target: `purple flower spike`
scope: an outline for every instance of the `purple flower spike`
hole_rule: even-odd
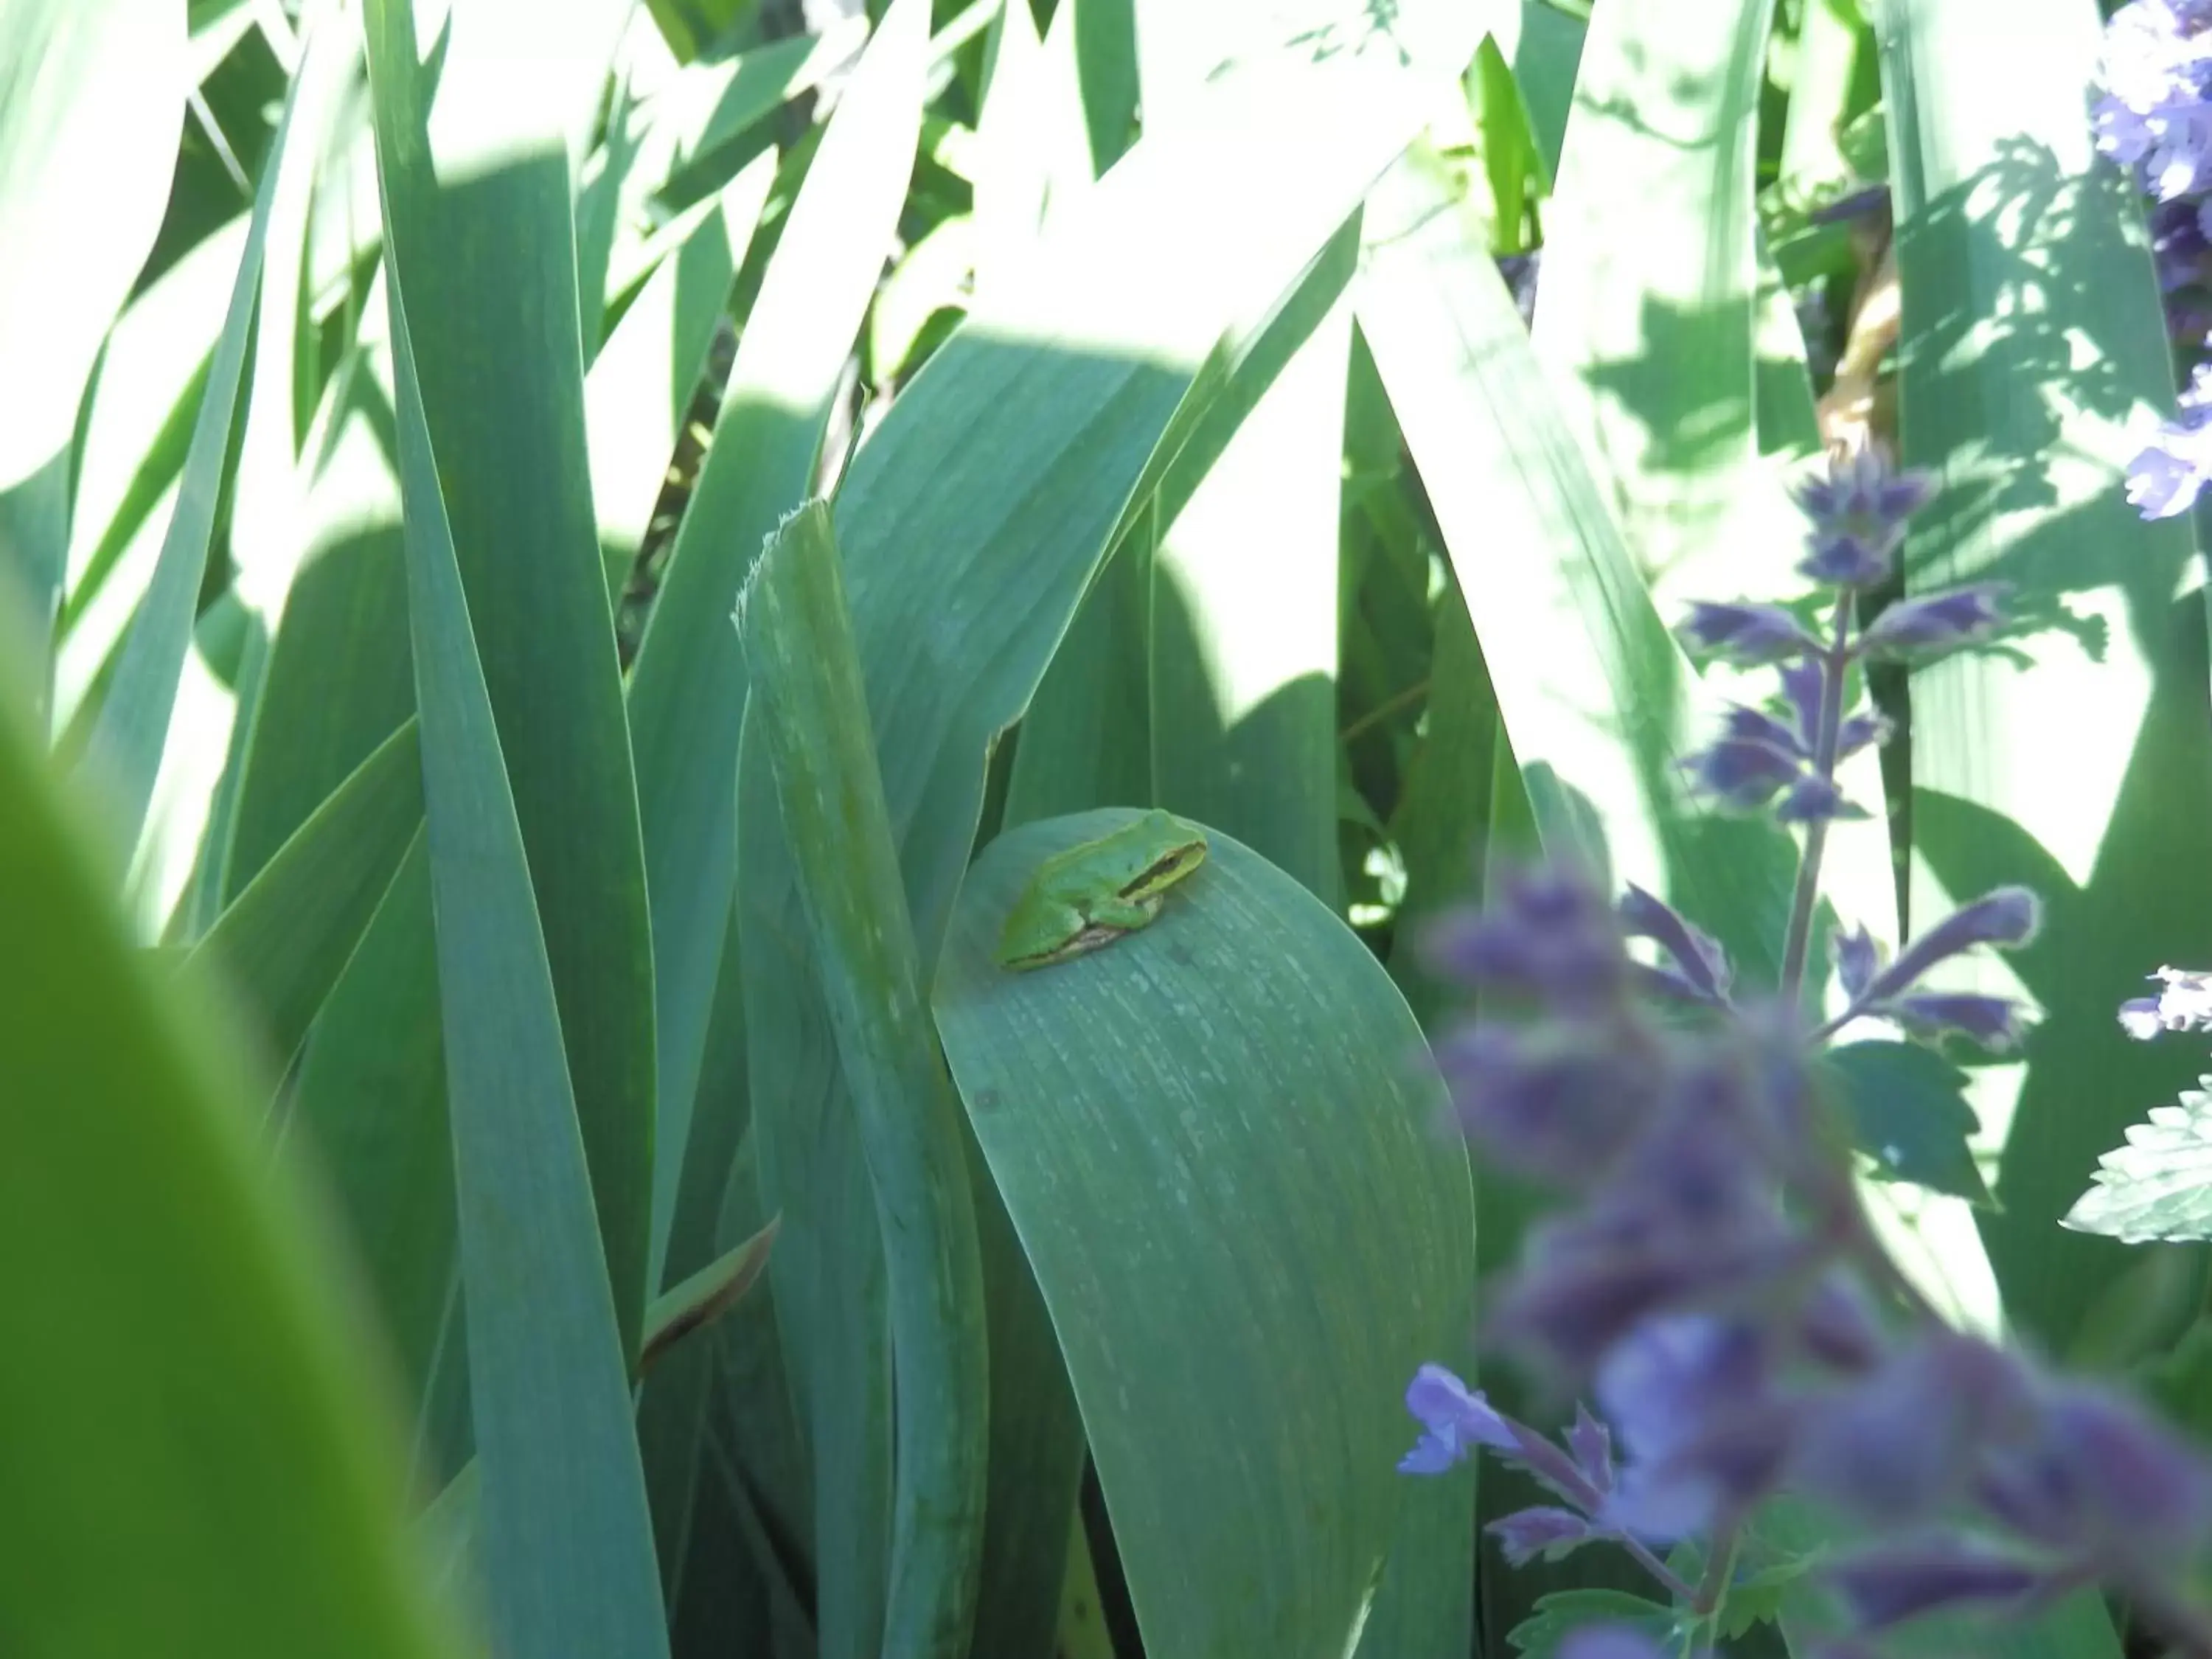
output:
[[[1678,629],[1678,635],[1690,652],[1712,654],[1725,661],[1745,666],[1771,665],[1820,650],[1819,643],[1787,610],[1774,605],[1692,603],[1690,617]]]
[[[1978,946],[2017,949],[2032,941],[2040,923],[2041,906],[2035,895],[2027,888],[2010,886],[1996,889],[1958,910],[1911,941],[1869,988],[1870,999],[1883,1002],[1901,994],[1941,962]]]
[[[2047,1386],[2036,1432],[1986,1462],[1978,1491],[1988,1509],[2025,1537],[2112,1572],[2184,1562],[2197,1551],[2212,1526],[2212,1474],[2201,1454],[2154,1422],[2130,1401],[2113,1392],[2085,1383]]]
[[[1682,763],[1692,791],[1712,799],[1719,807],[1741,812],[1755,811],[1765,805],[1778,792],[1796,781],[1803,775],[1796,757],[1766,744],[1729,737]]]
[[[1458,1376],[1440,1364],[1426,1364],[1421,1366],[1405,1394],[1407,1410],[1424,1425],[1424,1431],[1413,1449],[1397,1465],[1401,1473],[1422,1474],[1441,1474],[1471,1455],[1474,1446],[1486,1445],[1510,1453],[1518,1445],[1509,1425],[1487,1402],[1482,1391],[1470,1391]]]
[[[2005,1054],[2015,1051],[2025,1038],[2024,1012],[2020,1003],[2009,999],[1970,994],[1923,994],[1904,996],[1882,1006],[1882,1009],[1914,1033],[1930,1037],[1960,1035],[1993,1052]]]
[[[1815,476],[1799,486],[1795,498],[1812,523],[1811,551],[1797,569],[1812,580],[1832,586],[1860,588],[1878,585],[1889,576],[1909,519],[1929,501],[1933,489],[1932,476],[1920,471],[1895,472],[1878,452],[1868,447],[1850,456],[1832,456],[1826,477]]]
[[[1832,780],[1815,775],[1803,777],[1789,790],[1774,813],[1778,820],[1784,823],[1866,819],[1871,814],[1849,799]]]
[[[1732,973],[1724,951],[1717,940],[1691,925],[1674,908],[1634,884],[1629,884],[1618,908],[1624,926],[1632,937],[1649,938],[1668,952],[1681,976],[1705,1000],[1715,1003],[1725,1002]]]
[[[2003,620],[1999,603],[2008,590],[2004,583],[1985,582],[1959,587],[1923,599],[1904,601],[1889,606],[1868,629],[1859,642],[1860,652],[1872,658],[1910,661],[1925,661],[1938,654],[1989,636]]]
[[[2156,998],[2133,1000],[2122,1005],[2119,1013],[2120,1023],[2132,1037],[2146,1041],[2165,1031],[2212,1031],[2212,974],[2176,969],[2167,965],[2148,977],[2166,987]]]
[[[1869,1632],[1882,1630],[1928,1613],[1971,1604],[1986,1606],[2019,1601],[2042,1586],[2044,1576],[2016,1559],[1952,1539],[1934,1538],[1860,1552],[1830,1569],[1826,1576],[1859,1626]]]
[[[1489,1524],[1485,1529],[1498,1538],[1510,1565],[1521,1567],[1544,1553],[1589,1540],[1599,1534],[1588,1519],[1565,1509],[1539,1505],[1511,1513]]]

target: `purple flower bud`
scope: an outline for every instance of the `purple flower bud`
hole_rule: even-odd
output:
[[[1879,945],[1863,925],[1847,932],[1838,932],[1832,937],[1832,950],[1844,991],[1855,1004],[1858,1001],[1873,981],[1880,964]]]
[[[1778,671],[1786,702],[1791,711],[1796,741],[1791,747],[1809,760],[1816,745],[1822,702],[1830,669],[1824,659],[1812,659],[1782,665]]]
[[[1864,588],[1878,586],[1890,576],[1893,568],[1893,550],[1881,541],[1871,541],[1856,533],[1841,531],[1814,535],[1810,553],[1795,567],[1798,573],[1815,583],[1833,587]]]
[[[2133,1000],[2122,1005],[2119,1016],[2123,1027],[2137,1040],[2148,1040],[2163,1030],[2212,1030],[2212,975],[2166,966],[2148,977],[2166,987],[2156,998]]]
[[[1988,582],[1968,585],[1922,599],[1905,600],[1887,607],[1866,631],[1858,644],[1862,654],[1878,659],[1919,661],[1988,636],[2003,621],[1999,603],[2008,589],[2005,583]]]
[[[2024,946],[2033,939],[2040,921],[2040,904],[2034,894],[2023,887],[2010,886],[1996,889],[1954,913],[1929,931],[1915,938],[1869,988],[1870,999],[1883,1002],[1902,994],[1940,963],[1979,945],[2010,949]]]
[[[1724,951],[1717,940],[1690,924],[1672,907],[1632,883],[1617,906],[1624,927],[1631,937],[1647,938],[1660,945],[1671,957],[1681,977],[1705,1000],[1717,1003],[1725,1002],[1732,973]]]
[[[2008,1054],[2016,1050],[2025,1037],[2022,1006],[2011,999],[1961,993],[1958,994],[1917,994],[1899,998],[1880,1006],[1881,1010],[1916,1035],[1932,1039],[1947,1035],[1960,1035],[1995,1053]]]
[[[1517,1173],[1569,1186],[1582,1186],[1598,1177],[1624,1146],[1648,1108],[1648,1079],[1639,1074],[1644,1063],[1620,1053],[1601,1036],[1561,1024],[1524,1030],[1483,1024],[1457,1031],[1437,1045],[1437,1063],[1450,1089],[1465,1133],[1502,1166]]]
[[[1869,1632],[1883,1630],[1936,1609],[2018,1601],[2041,1587],[2044,1577],[2019,1560],[1954,1539],[1934,1537],[1862,1551],[1831,1567],[1826,1575],[1858,1626]]]
[[[1759,744],[1807,761],[1812,757],[1805,739],[1794,729],[1763,710],[1742,705],[1734,705],[1723,716],[1723,730],[1730,738]]]
[[[1850,716],[1840,724],[1838,733],[1838,759],[1846,758],[1866,748],[1887,744],[1893,733],[1893,725],[1887,717],[1876,712]]]
[[[1832,780],[1817,775],[1806,775],[1791,787],[1774,811],[1777,820],[1785,823],[1865,819],[1871,814],[1849,799]]]
[[[1765,805],[1778,791],[1796,781],[1802,774],[1799,762],[1789,753],[1763,743],[1729,738],[1685,759],[1682,763],[1693,792],[1712,798],[1718,806],[1738,811],[1753,811]]]
[[[1434,1364],[1424,1364],[1407,1389],[1405,1400],[1409,1413],[1424,1425],[1424,1433],[1397,1467],[1403,1473],[1425,1474],[1443,1473],[1470,1455],[1474,1446],[1484,1445],[1510,1452],[1518,1444],[1506,1420],[1489,1406],[1482,1391],[1471,1391],[1452,1371]]]
[[[1568,1432],[1567,1443],[1576,1465],[1594,1487],[1601,1492],[1610,1489],[1615,1480],[1610,1431],[1603,1421],[1593,1416],[1585,1407],[1578,1403],[1575,1423]]]
[[[1510,1564],[1518,1568],[1548,1551],[1582,1543],[1600,1535],[1587,1518],[1564,1509],[1539,1505],[1514,1512],[1490,1523],[1485,1529],[1498,1538]]]
[[[1770,665],[1820,650],[1819,643],[1784,608],[1767,604],[1717,604],[1694,601],[1689,618],[1676,631],[1689,651],[1715,654],[1723,660],[1746,666]]]

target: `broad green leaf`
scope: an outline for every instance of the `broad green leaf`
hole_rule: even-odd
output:
[[[1969,1145],[1977,1126],[1964,1094],[1970,1080],[1966,1073],[1924,1046],[1906,1042],[1869,1040],[1843,1044],[1820,1054],[1819,1063],[1832,1071],[1854,1146],[1872,1161],[1872,1175],[1878,1180],[1904,1182],[1984,1205],[1991,1200]]]
[[[173,0],[5,0],[0,6],[0,382],[11,389],[0,418],[0,491],[12,490],[68,449],[86,383],[109,328],[133,287],[161,222],[173,169],[188,82],[183,9]]]
[[[234,888],[229,878],[245,776],[263,708],[261,696],[293,582],[311,543],[301,529],[327,455],[321,445],[328,432],[313,418],[336,407],[313,393],[302,362],[312,349],[301,327],[312,318],[312,296],[303,291],[309,218],[317,182],[311,165],[280,168],[270,207],[246,405],[238,440],[228,540],[237,577],[219,605],[234,608],[246,636],[243,659],[229,682],[237,702],[225,766],[210,807],[191,899],[191,937],[211,926]],[[306,39],[296,67],[298,147],[315,161],[325,155],[347,119],[347,97],[360,68],[363,42],[350,17],[325,0],[303,15]]]
[[[114,810],[113,850],[125,859],[138,842],[164,757],[192,631],[218,503],[277,183],[291,150],[287,140],[298,110],[301,86],[325,82],[293,82],[270,153],[264,164],[231,295],[194,424],[174,507],[148,589],[120,647],[83,764]],[[311,159],[292,155],[294,168]]]
[[[1159,1655],[1346,1650],[1365,1613],[1406,1501],[1395,1463],[1407,1440],[1402,1389],[1420,1361],[1456,1346],[1472,1274],[1473,1219],[1464,1156],[1432,1133],[1442,1091],[1409,1012],[1363,944],[1291,878],[1224,833],[1152,926],[1086,957],[1030,974],[1008,974],[993,958],[1004,914],[1043,858],[1128,821],[1127,809],[1108,809],[1011,830],[986,849],[961,890],[934,994],[939,1028],[974,1127],[1050,1308],[1086,1425],[1147,1650]]]
[[[1219,393],[1236,350],[1215,346],[1238,321],[1267,314],[1419,123],[1419,77],[1380,52],[1287,58],[1268,72],[1226,78],[1202,127],[1137,148],[1046,237],[1026,269],[975,311],[902,393],[855,459],[839,494],[837,528],[886,790],[923,961],[932,962],[975,834],[990,744],[1019,716],[1132,501],[1158,485],[1154,449],[1171,430],[1178,444]],[[739,775],[740,892],[750,1070],[765,1200],[785,1222],[771,1274],[803,1434],[864,1470],[849,1443],[878,1433],[880,1383],[864,1358],[878,1340],[881,1246],[824,1025],[763,756],[748,744]],[[823,1475],[814,1520],[824,1547],[846,1552],[886,1500],[853,1476]],[[824,1620],[849,1615],[845,1560],[817,1560]],[[851,1637],[824,1626],[823,1653],[845,1655]]]
[[[962,1659],[971,1635],[982,1544],[988,1406],[984,1288],[960,1112],[930,1024],[922,968],[908,914],[842,581],[830,507],[817,499],[799,508],[771,538],[741,595],[738,615],[752,692],[749,725],[769,756],[830,1018],[872,1185],[879,1225],[897,1247],[886,1253],[896,1413],[894,1521],[883,1641],[888,1652],[926,1659]]]
[[[1787,839],[1766,825],[1698,817],[1683,800],[1674,768],[1706,738],[1698,687],[1632,566],[1613,515],[1549,392],[1520,318],[1471,222],[1452,199],[1441,171],[1414,155],[1401,164],[1370,203],[1358,313],[1439,522],[1547,849],[1667,896],[1724,942],[1743,981],[1774,982],[1794,862]]]
[[[515,804],[538,925],[543,929],[623,1356],[634,1362],[646,1292],[655,1088],[653,975],[636,796],[617,653],[591,499],[572,215],[572,159],[580,121],[596,108],[614,32],[628,9],[617,0],[480,0],[459,9],[429,65],[404,0],[372,0],[365,16],[391,285],[404,289],[436,475],[466,596],[467,624],[498,725],[495,766]],[[525,30],[534,43],[530,75],[517,78],[508,41]]]
[[[222,974],[252,1011],[275,1073],[284,1072],[380,907],[422,821],[422,769],[415,729],[410,724],[386,741],[309,818],[225,912],[193,951],[191,970]]]
[[[2107,1235],[2126,1243],[2212,1240],[2212,1079],[2202,1079],[2200,1089],[2182,1091],[2176,1104],[2153,1108],[2146,1122],[2128,1127],[2124,1145],[2102,1155],[2091,1187],[2063,1217],[2061,1224],[2075,1231]]]
[[[1549,177],[1556,179],[1562,162],[1564,143],[1588,27],[1587,21],[1544,0],[1518,0],[1518,27],[1511,57],[1515,77]]]
[[[902,0],[872,40],[811,164],[747,319],[710,445],[631,676],[629,706],[644,840],[659,1005],[661,1079],[649,1268],[657,1285],[665,1272],[680,1176],[690,1139],[696,1085],[734,876],[735,769],[745,699],[744,663],[729,619],[740,586],[766,535],[806,496],[835,390],[897,225],[919,131],[927,49],[927,0]]]
[[[2097,157],[2083,112],[2083,80],[2099,50],[2097,9],[2077,0],[1888,0],[1877,9],[1904,303],[1900,416],[1906,461],[1936,470],[1942,489],[1906,546],[1906,586],[1917,592],[1968,579],[2009,581],[2014,626],[2002,643],[1912,676],[1911,916],[1919,927],[2002,882],[2022,882],[2042,894],[2045,925],[2027,950],[1950,963],[1942,987],[2029,995],[2040,1019],[2022,1060],[1974,1068],[1970,1099],[1996,1162],[1997,1210],[1976,1215],[2014,1327],[2056,1350],[2067,1346],[2084,1311],[2124,1259],[2116,1243],[2057,1226],[2087,1184],[2095,1159],[2173,1087],[2167,1056],[2127,1039],[2112,1010],[2160,963],[2189,959],[2212,934],[2212,873],[2203,861],[2194,781],[2212,774],[2212,730],[2203,720],[2207,626],[2187,520],[2144,523],[2124,498],[2123,470],[2144,424],[2171,412],[2172,382],[2160,302],[2129,179]],[[1983,53],[1997,39],[2007,42],[2000,75]]]
[[[1688,9],[1661,0],[1613,0],[1592,15],[1554,193],[1546,210],[1541,287],[1532,337],[1564,412],[1616,505],[1628,548],[1669,614],[1690,599],[1767,598],[1778,584],[1794,584],[1784,544],[1770,544],[1757,532],[1773,483],[1764,476],[1755,442],[1753,398],[1756,123],[1772,0],[1716,0]]]
[[[529,1654],[653,1656],[668,1652],[665,1622],[631,1411],[626,1357],[598,1231],[549,956],[532,890],[530,870],[438,480],[400,280],[388,285],[427,827],[451,1115],[476,1441],[483,1473],[481,1559],[492,1629],[501,1649]],[[372,64],[381,49],[407,42],[372,40]]]
[[[23,964],[0,1000],[0,1346],[23,1362],[0,1368],[0,1477],[9,1496],[0,1532],[0,1595],[11,1652],[33,1656],[215,1652],[264,1659],[313,1652],[343,1659],[427,1659],[465,1651],[433,1613],[401,1527],[398,1436],[357,1299],[295,1164],[270,1164],[222,1007],[155,981],[129,950],[90,860],[92,820],[63,811],[12,704],[0,704],[0,903]]]

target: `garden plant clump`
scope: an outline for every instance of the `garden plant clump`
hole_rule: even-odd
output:
[[[0,1659],[1547,1659],[2212,1658],[2212,1068],[2188,1051],[2212,1029],[2212,628],[2202,552],[2212,404],[2212,3],[2149,0],[0,0]]]

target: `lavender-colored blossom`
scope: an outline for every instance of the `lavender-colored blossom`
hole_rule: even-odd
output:
[[[1443,1366],[1428,1363],[1421,1366],[1406,1392],[1407,1408],[1425,1426],[1418,1442],[1397,1466],[1402,1473],[1439,1474],[1469,1456],[1479,1444],[1511,1451],[1518,1443],[1505,1419],[1489,1405],[1483,1392],[1469,1390],[1460,1378]]]
[[[1932,1036],[1960,1035],[1995,1053],[2009,1053],[2016,1050],[2025,1037],[2025,1011],[2017,1000],[1981,994],[1925,993],[1904,996],[1881,1005],[1880,1009],[1917,1034]]]
[[[1494,902],[1480,911],[1455,913],[1431,928],[1423,944],[1431,965],[1468,984],[1541,1000],[1555,1008],[1601,1006],[1618,1000],[1628,975],[1629,961],[1613,909],[1590,884],[1565,872],[1531,869],[1504,872],[1494,884]]]
[[[1610,1431],[1607,1425],[1578,1402],[1575,1421],[1567,1436],[1567,1444],[1577,1469],[1589,1480],[1593,1488],[1601,1492],[1611,1489],[1615,1477]]]
[[[2126,465],[2126,495],[2144,519],[2155,520],[2176,516],[2191,509],[2212,475],[2212,409],[2185,405],[2174,419],[2161,425],[2150,441]]]
[[[1832,1268],[1820,1278],[1808,1298],[1796,1328],[1795,1344],[1808,1358],[1831,1371],[1845,1376],[1871,1370],[1885,1356],[1887,1334],[1864,1287],[1853,1276]]]
[[[1880,968],[1880,946],[1869,931],[1862,924],[1849,930],[1839,931],[1832,937],[1831,946],[1843,988],[1855,1003],[1862,999],[1871,985]]]
[[[1669,1540],[1706,1529],[1721,1516],[1746,1506],[1770,1490],[1784,1468],[1791,1436],[1790,1413],[1772,1390],[1767,1346],[1760,1333],[1747,1325],[1700,1315],[1654,1319],[1615,1347],[1601,1365],[1595,1379],[1599,1400],[1620,1434],[1626,1455],[1616,1486],[1599,1512],[1607,1524],[1642,1537]]]
[[[1866,819],[1871,814],[1849,799],[1831,778],[1812,774],[1802,778],[1787,791],[1773,812],[1778,821],[1785,823],[1808,823],[1825,821]]]
[[[2164,1031],[2212,1031],[2212,974],[2165,966],[2148,977],[2166,988],[2154,998],[2132,1000],[2122,1005],[2118,1015],[2123,1027],[2136,1040],[2148,1040]]]
[[[1935,1535],[1859,1552],[1832,1566],[1825,1576],[1862,1630],[1876,1632],[1929,1613],[1966,1606],[2017,1603],[2044,1586],[2045,1574],[2014,1557],[1946,1536]]]
[[[1940,963],[1978,947],[2019,949],[2033,940],[2040,924],[2041,903],[2032,891],[2020,886],[1997,888],[1958,909],[1933,927],[1914,938],[1867,989],[1870,1000],[1885,1001],[1902,994]]]
[[[2000,602],[2008,590],[2004,583],[1984,582],[1948,590],[1925,598],[1904,600],[1888,606],[1862,635],[1859,652],[1874,659],[1918,662],[1987,637],[2003,622]]]
[[[2212,243],[2208,243],[2204,215],[2212,202],[2194,204],[2179,202],[2159,204],[2150,216],[2151,242],[2161,291],[2169,295],[2205,276],[2209,259],[2212,259]]]
[[[1513,1512],[1490,1523],[1485,1529],[1498,1538],[1510,1564],[1520,1567],[1546,1552],[1584,1542],[1601,1534],[1588,1518],[1567,1510],[1551,1506],[1536,1506]]]
[[[1820,585],[1838,587],[1864,588],[1878,586],[1888,579],[1893,569],[1893,550],[1850,532],[1839,532],[1816,537],[1810,553],[1795,567],[1799,574]]]
[[[1784,754],[1810,761],[1813,752],[1808,740],[1796,729],[1764,710],[1744,705],[1734,705],[1723,714],[1723,729],[1731,739],[1760,744]]]
[[[1782,664],[1777,670],[1783,689],[1784,701],[1791,710],[1798,751],[1810,760],[1815,749],[1829,670],[1824,659],[1812,659]]]
[[[1832,456],[1826,477],[1816,476],[1798,485],[1794,497],[1811,522],[1808,554],[1797,568],[1800,574],[1823,586],[1856,589],[1878,586],[1889,577],[1910,517],[1925,505],[1933,492],[1933,477],[1921,471],[1894,471],[1878,451],[1868,447],[1849,455]]]
[[[1966,1490],[1987,1439],[2026,1413],[2027,1382],[2016,1359],[1990,1344],[1942,1328],[1893,1353],[1878,1370],[1812,1405],[1794,1452],[1793,1474],[1806,1489],[1869,1523],[1891,1526],[1932,1519]]]
[[[1717,656],[1721,660],[1744,666],[1761,666],[1783,662],[1820,649],[1818,642],[1792,615],[1779,605],[1763,604],[1717,604],[1700,601],[1692,605],[1690,616],[1677,631],[1688,651]]]
[[[2046,1383],[2031,1433],[1986,1460],[1978,1490],[1984,1504],[2022,1536],[2110,1575],[2182,1564],[2201,1548],[2212,1533],[2212,1472],[2200,1452],[2152,1422],[2145,1413],[2114,1392],[2084,1383]]]
[[[1893,723],[1879,713],[1866,713],[1850,716],[1840,723],[1838,732],[1838,758],[1846,758],[1867,748],[1887,744],[1893,732]]]
[[[1649,939],[1667,952],[1679,975],[1703,1000],[1725,1002],[1732,973],[1725,952],[1717,940],[1687,922],[1675,909],[1640,887],[1630,883],[1617,908],[1624,927],[1629,936]]]
[[[1803,775],[1802,766],[1795,756],[1767,744],[1731,736],[1686,759],[1682,763],[1691,788],[1723,809],[1737,812],[1756,811]]]
[[[1641,1114],[1644,1061],[1577,1028],[1515,1028],[1491,1023],[1455,1032],[1437,1045],[1437,1058],[1465,1133],[1504,1168],[1559,1185],[1580,1187],[1601,1176],[1631,1139]]]

